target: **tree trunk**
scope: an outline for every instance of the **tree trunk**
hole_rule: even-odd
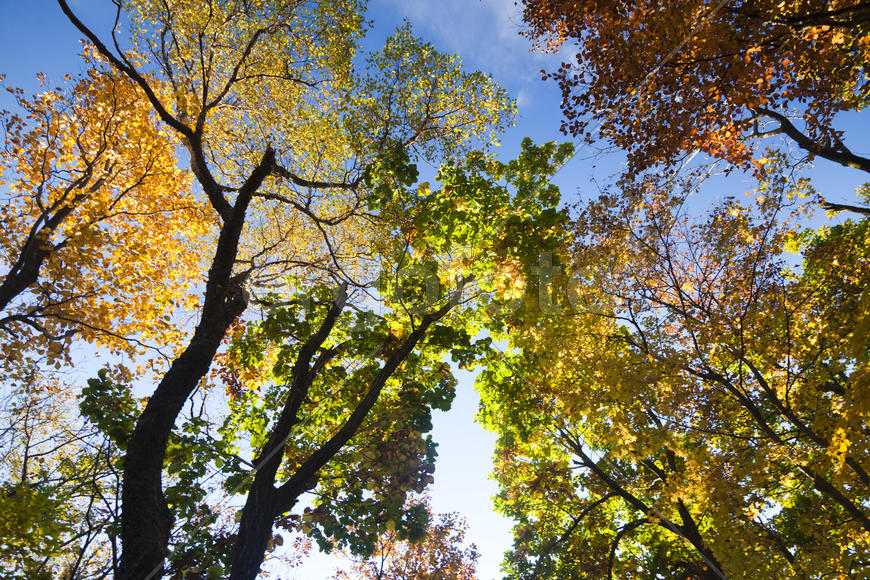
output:
[[[207,371],[218,348],[226,326],[223,320],[215,321],[204,317],[187,349],[174,361],[156,389],[139,419],[128,444],[124,461],[122,504],[122,552],[117,578],[135,580],[161,577],[173,519],[162,491],[163,464],[168,441],[176,419],[187,398]]]
[[[128,443],[124,464],[122,503],[122,553],[117,579],[122,580],[137,580],[161,577],[173,520],[162,491],[162,474],[167,444],[176,419],[187,399],[207,372],[228,328],[247,306],[241,287],[242,281],[232,277],[246,211],[251,198],[274,165],[274,151],[268,147],[261,161],[240,190],[230,216],[223,224],[208,277],[201,319],[187,348],[173,363],[159,384],[139,419]]]
[[[274,473],[271,478],[260,479],[261,483],[255,482],[248,495],[242,514],[237,541],[235,545],[230,576],[230,580],[255,580],[260,571],[271,536],[275,516],[274,509],[274,486],[270,483],[274,478]],[[280,456],[275,463],[280,465]]]

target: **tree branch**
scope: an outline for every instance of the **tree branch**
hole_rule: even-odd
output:
[[[752,110],[757,113],[771,118],[779,122],[783,133],[790,137],[801,148],[813,154],[845,166],[855,168],[870,173],[870,159],[855,155],[843,147],[831,147],[817,143],[798,130],[786,116],[768,109],[759,107]]]
[[[399,366],[412,351],[431,325],[447,315],[459,302],[464,286],[470,280],[463,280],[445,305],[436,311],[425,315],[419,325],[390,356],[370,384],[368,391],[336,434],[306,459],[293,476],[277,490],[275,497],[276,516],[281,515],[293,507],[297,498],[307,487],[308,483],[316,474],[356,433],[374,405],[387,381]]]
[[[72,11],[66,0],[57,0],[63,12],[71,22],[97,49],[114,67],[125,74],[138,85],[140,86],[162,120],[184,136],[190,138],[194,132],[186,125],[173,116],[164,106],[148,83],[140,73],[117,57]]]
[[[838,212],[847,211],[857,213],[863,215],[870,215],[870,207],[850,205],[831,202],[825,200],[821,200],[820,205],[826,211]]]

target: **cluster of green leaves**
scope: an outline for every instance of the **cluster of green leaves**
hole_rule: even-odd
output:
[[[447,408],[453,396],[454,382],[437,356],[448,344],[440,344],[434,356],[411,355],[384,391],[352,445],[347,446],[320,475],[322,504],[311,513],[323,546],[329,545],[323,535],[338,536],[347,541],[359,536],[360,545],[370,545],[377,537],[376,530],[390,520],[414,524],[397,510],[404,502],[403,494],[413,489],[420,490],[430,480],[434,464],[434,444],[423,434],[431,429],[431,408]],[[236,337],[231,351],[239,382],[230,404],[231,413],[221,430],[225,440],[234,443],[240,439],[255,449],[264,445],[288,394],[294,364],[304,343],[316,330],[330,304],[331,290],[324,286],[311,288],[290,306],[270,309],[261,322],[248,324]],[[384,319],[370,310],[351,313],[340,318],[322,349],[334,352],[317,376],[286,445],[283,468],[288,475],[329,438],[362,397],[382,363],[398,340]],[[227,479],[225,484],[233,493],[245,488],[245,475],[241,474]]]
[[[79,408],[82,416],[91,422],[95,427],[106,435],[119,449],[123,450],[134,426],[140,404],[132,397],[130,390],[119,381],[112,379],[107,369],[100,369],[96,378],[88,379],[87,386],[82,388],[80,397]]]
[[[451,299],[459,299],[456,285],[469,286],[454,310],[433,324],[387,382],[356,435],[312,481],[312,505],[294,525],[317,540],[323,550],[337,545],[358,554],[372,554],[379,535],[389,530],[401,540],[419,540],[427,527],[426,514],[407,502],[408,493],[421,493],[432,480],[436,450],[430,435],[433,410],[449,410],[457,382],[445,357],[462,366],[471,366],[490,351],[491,338],[474,338],[483,327],[503,324],[503,320],[481,308],[495,288],[484,280],[507,259],[518,263],[518,277],[530,269],[540,249],[554,248],[563,214],[558,211],[559,192],[547,181],[569,154],[570,146],[534,145],[527,141],[519,159],[504,164],[476,154],[461,164],[444,164],[437,175],[442,186],[416,185],[417,172],[402,149],[381,159],[367,171],[366,179],[373,192],[369,205],[395,222],[394,235],[380,248],[385,266],[377,289],[379,302],[366,297],[340,316],[321,347],[316,377],[286,439],[280,477],[287,478],[324,445],[364,397],[383,364],[431,313]],[[242,443],[255,449],[265,444],[290,393],[296,362],[308,339],[318,330],[334,301],[334,290],[324,285],[300,289],[295,295],[270,297],[271,302],[282,305],[268,309],[259,321],[249,321],[240,326],[230,346],[228,383],[231,412],[221,431],[227,446]],[[232,493],[246,489],[245,475],[238,473],[225,481]]]
[[[203,572],[207,578],[219,577],[228,566],[232,545],[232,536],[220,511],[213,505],[216,491],[213,486],[204,485],[204,479],[218,469],[229,475],[226,485],[245,479],[247,474],[242,468],[242,460],[236,455],[237,447],[228,444],[226,438],[214,437],[210,433],[214,428],[203,409],[200,414],[189,417],[172,435],[166,454],[165,469],[170,481],[164,492],[177,524],[175,534],[177,538],[173,551],[169,556],[169,574],[183,576],[184,572]],[[82,417],[107,438],[114,450],[124,451],[143,402],[133,397],[130,388],[111,375],[107,369],[100,369],[97,377],[88,380],[79,397],[79,406]],[[57,501],[59,509],[65,506],[62,490],[55,490],[48,497]],[[118,533],[116,524],[96,532],[104,532],[116,537]],[[118,459],[112,467],[120,471],[123,465],[122,455],[118,453]]]
[[[42,566],[44,559],[62,555],[66,537],[70,530],[69,514],[64,505],[68,499],[61,491],[51,486],[32,487],[31,483],[17,484],[6,482],[0,486],[0,520],[4,525],[4,536],[0,554],[4,575],[11,579],[22,579],[47,580],[53,577],[52,571]],[[36,546],[32,541],[36,536],[42,539]],[[14,561],[14,566],[8,566]]]

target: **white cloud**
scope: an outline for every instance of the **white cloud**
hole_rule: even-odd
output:
[[[533,104],[534,100],[532,95],[530,91],[526,88],[521,88],[516,96],[517,106],[521,112],[528,108]]]
[[[468,67],[491,73],[503,84],[516,93],[519,88],[518,83],[533,81],[539,82],[539,69],[555,65],[558,61],[558,56],[531,52],[532,43],[519,34],[522,29],[521,8],[512,0],[486,0],[480,1],[458,0],[374,0],[371,5],[372,15],[377,22],[379,14],[389,13],[410,20],[417,33],[433,43],[438,49],[459,54]]]

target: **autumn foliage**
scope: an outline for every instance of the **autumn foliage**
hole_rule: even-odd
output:
[[[543,50],[578,51],[548,77],[560,83],[565,133],[623,149],[628,161],[616,182],[566,207],[553,180],[576,148],[524,139],[511,161],[496,157],[493,140],[513,119],[515,104],[490,76],[465,70],[456,56],[439,52],[404,24],[372,49],[363,0],[125,0],[112,3],[117,25],[105,34],[83,21],[67,0],[58,8],[84,38],[82,72],[29,94],[10,87],[0,152],[0,368],[4,386],[0,406],[0,573],[11,578],[148,578],[253,580],[264,571],[297,564],[314,545],[352,558],[354,569],[337,578],[474,578],[478,556],[458,515],[435,516],[420,499],[434,480],[433,412],[449,410],[458,386],[457,369],[479,369],[480,420],[498,436],[495,453],[496,509],[514,520],[514,541],[502,568],[512,578],[649,578],[679,580],[858,578],[870,575],[869,222],[833,217],[836,212],[870,216],[870,185],[858,188],[859,205],[825,203],[802,173],[805,159],[819,158],[870,173],[870,160],[848,149],[836,115],[860,112],[867,103],[870,8],[865,2],[685,0],[670,3],[524,0],[525,33]],[[707,189],[715,165],[754,181],[747,195]],[[434,167],[422,182],[420,163]]]
[[[481,377],[486,421],[500,434],[497,476],[503,489],[497,503],[516,520],[515,549],[507,558],[518,577],[816,578],[862,576],[868,551],[868,400],[864,393],[866,345],[866,268],[856,261],[866,251],[865,225],[851,222],[815,233],[797,226],[813,195],[804,180],[792,181],[770,167],[751,205],[729,197],[698,218],[685,213],[685,191],[648,191],[644,203],[605,195],[584,205],[574,224],[560,285],[563,312],[512,336],[517,353],[489,367]],[[804,245],[805,261],[800,269],[789,265],[783,255]]]
[[[748,163],[758,142],[749,138],[778,130],[784,119],[812,143],[847,155],[842,133],[831,123],[837,112],[863,109],[868,99],[866,68],[870,55],[869,6],[863,2],[827,2],[812,0],[794,2],[758,1],[609,2],[561,0],[527,0],[523,2],[527,34],[543,49],[568,46],[567,54],[576,49],[576,56],[566,60],[557,70],[546,73],[562,88],[563,131],[592,140],[601,137],[628,151],[630,173],[661,163],[673,163],[696,149],[739,165]]]
[[[444,578],[460,580],[472,580],[477,577],[476,565],[479,555],[474,545],[466,547],[464,542],[467,526],[457,513],[433,514],[426,503],[417,504],[419,512],[427,515],[428,525],[423,538],[402,538],[394,531],[389,531],[379,539],[375,550],[370,558],[356,561],[351,572],[341,571],[334,576],[333,580],[438,580]]]
[[[201,267],[200,243],[212,227],[201,201],[192,194],[190,179],[177,165],[175,138],[162,127],[135,84],[114,74],[104,60],[88,49],[84,62],[89,70],[80,78],[67,77],[65,87],[50,89],[29,98],[20,90],[10,88],[19,110],[3,113],[5,144],[0,154],[6,183],[2,211],[2,253],[3,281],[0,287],[0,330],[5,338],[2,358],[8,373],[26,367],[28,359],[46,356],[50,362],[65,360],[70,342],[77,337],[117,350],[142,351],[140,345],[158,342],[169,356],[181,333],[172,317],[177,305],[189,305],[191,288]]]

